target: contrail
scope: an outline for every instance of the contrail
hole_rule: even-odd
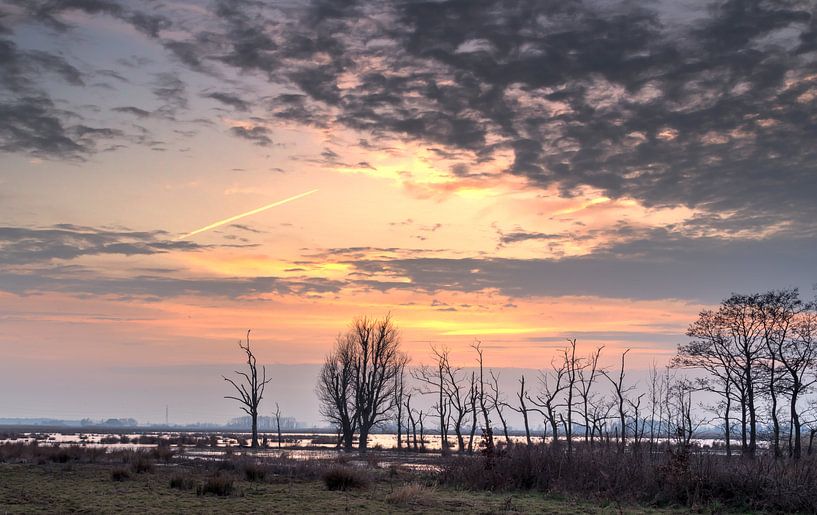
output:
[[[220,221],[215,222],[209,225],[191,232],[187,234],[177,237],[176,240],[185,239],[205,231],[207,231],[249,216],[254,215],[274,207],[302,198],[318,191],[318,189],[315,189],[260,207],[244,213],[230,217]]]

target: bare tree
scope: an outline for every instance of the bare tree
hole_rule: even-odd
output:
[[[394,379],[409,358],[400,351],[400,342],[397,328],[392,322],[389,314],[381,320],[363,317],[354,320],[347,337],[351,341],[354,359],[353,389],[359,430],[359,451],[365,453],[368,446],[368,436],[372,428],[377,424],[385,421],[394,405]]]
[[[355,387],[355,373],[356,349],[353,339],[347,336],[338,336],[333,352],[327,356],[321,371],[316,389],[319,398],[321,415],[327,420],[335,424],[341,435],[342,445],[344,449],[348,451],[352,449],[354,436],[359,420],[356,402]]]
[[[417,422],[414,416],[414,412],[411,406],[411,401],[412,393],[410,392],[405,395],[405,406],[407,414],[409,426],[407,430],[410,428],[413,441],[413,450],[418,450],[417,426]],[[407,447],[409,443],[409,436],[407,433]]]
[[[448,378],[446,371],[448,356],[448,349],[438,349],[432,346],[432,352],[437,362],[434,368],[424,365],[415,370],[413,376],[424,387],[418,390],[422,395],[435,395],[437,399],[433,407],[438,416],[441,441],[441,453],[446,456],[449,452],[448,431],[448,420],[450,413],[449,389],[447,384]]]
[[[748,433],[749,441],[745,451],[749,455],[754,455],[757,447],[757,431],[756,376],[762,360],[765,348],[763,340],[763,328],[762,319],[757,308],[758,302],[757,295],[734,295],[722,302],[718,314],[736,351],[734,355],[737,369],[740,373],[739,378],[743,394],[741,399],[742,409],[748,416]]]
[[[340,426],[345,449],[351,449],[355,429],[359,431],[359,449],[361,453],[366,453],[369,433],[376,424],[386,421],[395,405],[395,390],[398,385],[396,378],[404,369],[409,358],[399,350],[399,337],[397,329],[388,315],[382,319],[356,318],[346,334],[338,337],[334,351],[326,358],[318,383],[317,390],[321,404],[322,416]]]
[[[578,393],[580,398],[583,418],[585,427],[585,442],[589,441],[591,445],[593,444],[592,437],[592,424],[590,411],[591,409],[591,398],[593,385],[599,371],[598,366],[599,359],[604,346],[600,346],[593,351],[586,360],[586,366],[579,368],[579,384]]]
[[[733,399],[740,403],[743,413],[741,417],[743,450],[747,453],[748,447],[746,441],[745,388],[739,388],[743,383],[740,379],[744,374],[735,357],[737,350],[720,315],[710,310],[703,310],[695,322],[691,324],[686,333],[693,340],[679,346],[677,355],[671,361],[672,367],[695,368],[707,371],[710,377],[700,378],[699,388],[716,394],[722,398],[722,409],[716,407],[715,410],[722,415],[727,454],[731,456],[731,408]],[[668,406],[663,402],[660,406],[662,412]]]
[[[625,368],[625,358],[631,349],[626,349],[621,356],[621,364],[618,376],[611,376],[606,370],[602,370],[602,374],[608,379],[613,386],[617,404],[619,418],[620,444],[620,450],[623,451],[626,446],[626,411],[625,406],[626,400],[626,394],[634,387],[624,387],[624,380],[626,375]]]
[[[527,406],[526,399],[528,395],[526,388],[525,376],[522,374],[519,380],[520,385],[520,389],[517,395],[518,407],[508,404],[507,405],[510,409],[522,415],[525,430],[526,442],[528,446],[532,445],[528,413],[530,410]]]
[[[398,450],[402,449],[403,410],[404,404],[404,399],[406,394],[405,389],[405,369],[407,362],[403,362],[400,366],[398,371],[395,377],[394,396],[395,415],[397,431],[397,446]]]
[[[477,403],[479,395],[479,389],[477,385],[475,372],[471,372],[470,385],[468,395],[470,410],[472,415],[471,424],[469,435],[468,448],[468,453],[472,453],[474,440],[476,429],[478,426],[478,414]]]
[[[479,374],[477,386],[477,398],[483,418],[484,426],[484,435],[486,451],[489,455],[493,453],[494,448],[493,431],[490,420],[490,413],[488,405],[486,401],[484,373],[484,355],[480,341],[476,341],[471,347],[476,351],[479,368]]]
[[[580,372],[588,366],[584,360],[576,356],[577,339],[572,338],[567,340],[569,345],[562,352],[563,358],[565,365],[566,395],[565,404],[567,417],[564,423],[568,448],[568,453],[572,452],[573,442],[573,419],[574,397],[576,390],[576,386]]]
[[[797,459],[801,456],[801,427],[802,423],[798,411],[798,401],[801,395],[807,392],[817,381],[814,368],[817,363],[817,313],[810,311],[801,314],[793,325],[793,337],[780,350],[781,360],[789,375],[790,388],[790,413],[793,432],[793,446],[790,454]],[[809,446],[811,446],[814,435],[813,432],[810,436]]]
[[[489,394],[489,398],[494,410],[500,420],[503,430],[504,437],[507,444],[511,443],[507,422],[504,416],[503,409],[508,405],[500,397],[500,390],[498,382],[498,375],[494,374],[493,370],[490,370],[491,381],[488,387],[492,390]]]
[[[281,413],[280,408],[278,402],[276,402],[276,409],[274,413],[274,417],[276,422],[277,434],[277,440],[278,448],[282,447],[281,419]]]
[[[444,361],[444,370],[447,377],[447,393],[451,410],[451,415],[458,446],[458,452],[465,452],[465,444],[463,434],[463,427],[464,421],[469,411],[468,394],[465,390],[463,383],[464,379],[460,377],[460,369],[452,366],[446,353]]]
[[[265,387],[273,378],[266,378],[265,366],[262,366],[262,373],[259,379],[257,368],[256,359],[250,347],[250,333],[248,329],[245,343],[239,341],[238,346],[246,353],[248,372],[234,371],[245,380],[237,382],[232,379],[222,376],[224,380],[231,384],[240,396],[225,396],[225,398],[238,401],[241,405],[241,409],[251,417],[252,433],[251,447],[255,449],[259,447],[257,424],[259,406],[263,398]]]
[[[557,400],[560,394],[566,387],[566,383],[564,380],[566,373],[564,360],[558,361],[554,359],[551,363],[551,372],[546,371],[540,372],[540,378],[539,378],[541,390],[537,395],[535,399],[528,396],[528,399],[535,408],[531,409],[542,414],[551,429],[553,445],[558,445],[558,431],[557,412],[560,405]]]

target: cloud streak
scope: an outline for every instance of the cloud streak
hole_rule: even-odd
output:
[[[283,199],[260,207],[222,220],[216,222],[178,237],[175,240],[184,240],[201,233],[228,224],[230,224],[244,218],[255,215],[275,207],[294,201],[312,194],[318,191],[318,189],[314,189],[306,192]]]

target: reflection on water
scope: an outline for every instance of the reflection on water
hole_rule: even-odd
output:
[[[104,433],[60,432],[32,433],[20,433],[0,436],[0,444],[16,442],[29,443],[36,441],[41,444],[66,445],[99,446],[113,449],[128,448],[151,448],[162,442],[187,449],[219,449],[229,447],[239,447],[248,445],[251,434],[247,432],[183,432]],[[285,449],[291,455],[298,449],[311,451],[313,456],[320,456],[315,452],[323,450],[334,457],[338,444],[338,439],[336,435],[324,433],[284,433],[279,444],[276,433],[259,433],[259,440],[263,442],[265,450],[280,452]],[[397,448],[397,434],[370,434],[369,439],[369,448],[388,450]],[[441,435],[424,435],[422,442],[418,439],[418,448],[430,451],[439,451],[443,445]],[[723,440],[711,439],[694,439],[692,443],[705,448],[722,445]],[[524,435],[511,435],[510,440],[516,443],[525,443],[526,439]],[[534,443],[550,442],[550,438],[539,437],[531,437]],[[456,437],[448,437],[450,449],[457,449]],[[478,447],[482,437],[475,435],[473,445],[475,450]],[[405,435],[403,435],[403,447],[411,447]],[[495,441],[505,441],[504,436],[495,437]],[[468,443],[468,435],[464,435],[466,446]]]

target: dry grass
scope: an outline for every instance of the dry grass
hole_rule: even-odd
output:
[[[385,501],[390,504],[404,506],[426,506],[430,504],[435,493],[433,489],[419,483],[414,482],[408,484],[402,485],[386,496]]]

